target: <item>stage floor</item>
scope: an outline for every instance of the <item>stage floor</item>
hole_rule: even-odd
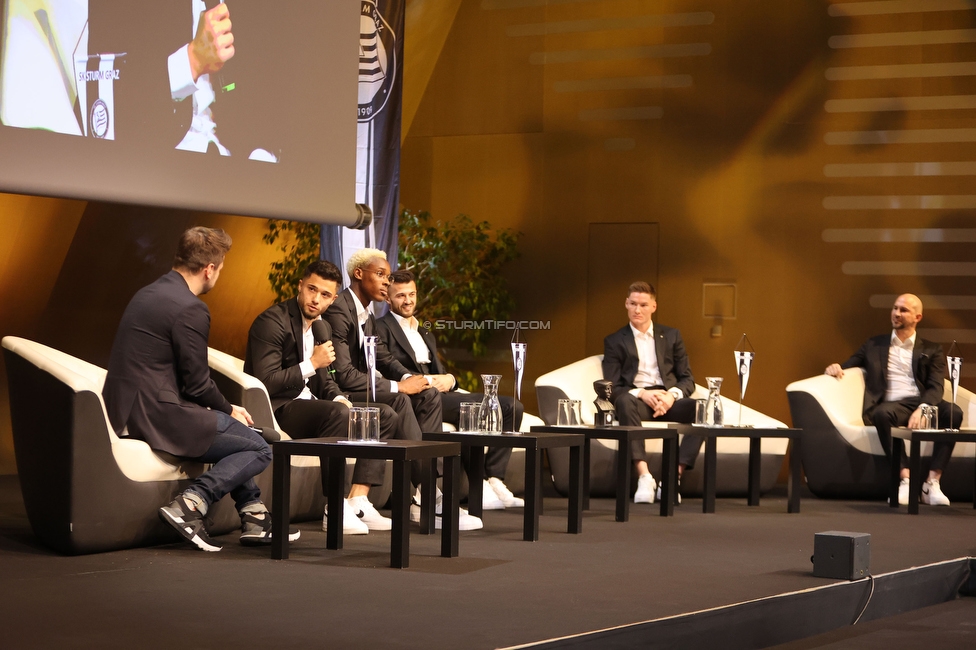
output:
[[[302,538],[291,546],[291,560],[272,561],[269,549],[242,548],[233,534],[220,538],[225,550],[213,555],[179,544],[76,557],[59,556],[38,545],[29,529],[15,476],[0,476],[0,615],[4,648],[172,647],[493,648],[520,644],[695,611],[828,584],[834,581],[811,576],[814,533],[831,530],[871,533],[871,570],[875,575],[955,558],[976,556],[976,512],[968,502],[945,508],[923,507],[915,518],[878,502],[823,501],[805,494],[800,514],[787,515],[785,491],[763,499],[760,508],[749,508],[744,500],[718,499],[715,514],[701,514],[701,500],[687,499],[670,519],[657,516],[657,505],[632,506],[629,523],[613,522],[614,501],[595,498],[584,515],[582,535],[566,534],[566,499],[546,498],[538,543],[521,542],[522,510],[486,512],[485,530],[461,533],[460,558],[439,558],[439,536],[411,535],[411,567],[402,571],[389,568],[389,532],[346,538],[343,551],[328,551],[319,521],[300,524]],[[871,629],[885,630],[885,620],[858,625],[859,636],[824,638],[831,647],[884,647],[868,643]],[[973,647],[973,598],[946,605],[969,637],[964,647]],[[908,623],[899,631],[900,647],[918,647],[906,640]]]

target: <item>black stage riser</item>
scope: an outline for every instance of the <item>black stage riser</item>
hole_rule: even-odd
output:
[[[845,582],[689,614],[661,619],[555,640],[516,646],[520,648],[590,650],[656,649],[661,648],[744,650],[763,648],[809,637],[851,625],[863,608],[871,591],[870,579]],[[959,559],[880,575],[874,578],[874,592],[859,622],[868,622],[959,598],[960,591],[972,593],[976,590],[976,558]]]

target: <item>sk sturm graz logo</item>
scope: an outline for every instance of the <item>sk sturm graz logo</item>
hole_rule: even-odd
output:
[[[109,112],[106,104],[103,100],[99,99],[92,103],[89,120],[91,130],[91,134],[96,138],[104,138],[108,132],[109,124]]]
[[[368,122],[383,110],[388,100],[397,73],[396,66],[396,36],[389,25],[380,13],[374,0],[361,0],[361,14],[359,66],[358,122]]]

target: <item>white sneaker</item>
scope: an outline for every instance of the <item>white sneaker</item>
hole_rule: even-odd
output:
[[[943,506],[950,506],[950,501],[942,491],[940,485],[940,481],[936,479],[927,479],[922,487],[921,496],[922,503],[930,505]]]
[[[662,489],[660,485],[658,485],[656,491],[656,499],[660,502],[662,495]],[[680,490],[677,494],[677,504],[681,504],[681,497]],[[679,487],[680,489],[680,482]]]
[[[901,479],[898,488],[898,504],[902,506],[906,506],[909,504],[910,486],[910,479],[906,477]]]
[[[470,515],[467,510],[463,508],[459,508],[459,530],[465,531],[483,529],[483,523],[480,518]],[[442,492],[437,488],[435,507],[435,529],[442,529]],[[420,492],[418,490],[414,497],[414,503],[410,507],[410,518],[412,522],[420,523]]]
[[[505,504],[498,496],[489,482],[486,479],[483,483],[483,487],[482,510],[500,510],[506,508]]]
[[[654,503],[657,485],[655,480],[652,475],[648,473],[640,476],[638,480],[638,484],[634,499],[634,503]]]
[[[362,523],[366,524],[369,530],[385,531],[392,529],[392,520],[380,514],[369,500],[365,494],[357,497],[346,499],[353,511]]]
[[[524,499],[515,496],[509,489],[502,480],[496,477],[488,478],[488,483],[499,500],[503,503],[505,508],[519,508],[524,507]]]
[[[368,534],[369,530],[368,526],[360,519],[350,505],[349,500],[343,498],[343,535],[363,535]],[[327,525],[328,505],[326,505],[323,520],[322,528],[324,532],[328,532]]]

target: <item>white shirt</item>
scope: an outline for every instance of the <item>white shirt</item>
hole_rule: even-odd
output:
[[[310,359],[314,346],[314,339],[311,328],[311,322],[303,318],[303,359],[299,365],[303,377],[305,382],[305,386],[303,390],[295,399],[302,399],[309,400],[315,399],[308,386],[308,380],[315,374],[315,370]]]
[[[656,343],[654,335],[654,327],[652,321],[646,333],[642,333],[631,324],[630,326],[633,333],[638,354],[638,368],[633,383],[639,388],[631,389],[630,393],[637,397],[645,386],[663,386],[664,384],[657,359],[656,350]],[[667,391],[677,399],[681,399],[684,395],[680,388],[673,387]]]
[[[429,364],[432,362],[429,349],[419,332],[417,319],[412,316],[407,319],[393,312],[394,317],[400,325],[404,332],[414,352],[416,360],[420,363]],[[433,375],[423,375],[430,385],[433,385]]]
[[[428,364],[431,363],[430,351],[418,329],[418,322],[415,317],[405,318],[395,313],[392,314],[401,327],[405,335],[413,350],[416,360],[420,363]]]
[[[902,399],[919,396],[920,392],[915,381],[912,365],[913,351],[917,332],[902,343],[893,329],[889,350],[887,372],[887,388],[884,401],[898,401]]]

